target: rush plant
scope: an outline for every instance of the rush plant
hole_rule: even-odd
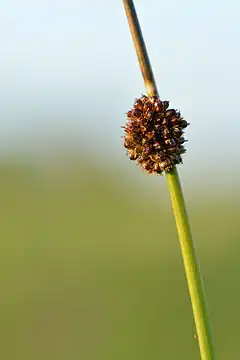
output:
[[[178,234],[189,291],[196,328],[196,337],[198,342],[202,360],[215,360],[215,356],[213,344],[202,279],[193,240],[180,181],[177,170],[176,165],[182,162],[182,155],[185,151],[183,144],[185,140],[183,136],[183,131],[188,124],[182,117],[180,113],[173,109],[169,109],[169,102],[160,100],[152,69],[143,37],[133,1],[131,0],[123,0],[126,13],[134,44],[138,58],[146,89],[147,95],[144,95],[136,101],[133,107],[127,114],[127,121],[123,126],[125,134],[124,137],[124,145],[127,150],[130,159],[136,161],[141,168],[151,174],[161,174],[165,172],[177,228]]]

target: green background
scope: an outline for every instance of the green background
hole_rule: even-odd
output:
[[[164,177],[149,177],[136,168],[136,173],[143,181],[135,179],[131,173],[125,173],[113,165],[105,167],[93,161],[86,164],[80,160],[64,158],[41,165],[25,164],[18,161],[1,162],[0,173],[1,199],[0,204],[1,222],[0,281],[1,285],[0,312],[1,345],[0,349],[1,359],[48,360],[112,360],[199,359],[197,341],[194,337],[195,331],[177,236]],[[184,186],[195,241],[205,282],[218,359],[238,359],[239,355],[240,277],[239,246],[239,198],[223,189],[212,193],[205,187],[196,189],[196,183]]]

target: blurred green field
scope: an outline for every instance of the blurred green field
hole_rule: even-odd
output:
[[[199,359],[197,343],[194,337],[195,332],[175,226],[168,197],[164,178],[160,178],[158,188],[150,177],[147,186],[130,178],[118,177],[114,168],[98,169],[92,163],[91,168],[79,163],[51,164],[42,167],[5,162],[0,167],[1,200],[0,204],[1,222],[1,269],[0,273],[1,285],[0,311],[1,315],[1,358],[5,360],[153,360],[157,359],[178,360]],[[200,194],[186,189],[193,230],[205,281],[215,336],[218,360],[229,359],[239,359],[240,313],[240,245],[239,198],[228,197],[224,191],[217,197]]]

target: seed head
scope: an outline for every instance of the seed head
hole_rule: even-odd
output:
[[[127,121],[123,126],[125,134],[124,137],[124,146],[127,150],[130,160],[136,160],[138,165],[150,174],[161,174],[165,171],[169,173],[175,164],[183,163],[181,155],[186,151],[183,145],[186,140],[183,138],[183,130],[189,125],[177,110],[169,109],[169,101],[161,101],[157,96],[149,97],[143,95],[141,98],[136,100],[134,106],[127,114]]]

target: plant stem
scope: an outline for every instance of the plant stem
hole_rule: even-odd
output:
[[[169,191],[172,203],[173,210],[175,217],[182,254],[189,291],[192,305],[195,322],[200,350],[202,360],[211,360],[215,359],[214,350],[211,334],[210,323],[206,303],[202,280],[192,237],[185,204],[180,182],[176,167],[170,173],[166,174],[168,183]]]
[[[207,310],[203,285],[192,236],[182,190],[178,174],[176,167],[174,167],[171,172],[166,173],[169,191],[176,223],[180,244],[185,270],[192,307],[196,328],[200,352],[202,360],[214,360],[215,358],[210,326],[210,322]],[[159,96],[149,58],[134,5],[133,0],[123,0],[124,5],[130,29],[141,69],[148,96]]]

